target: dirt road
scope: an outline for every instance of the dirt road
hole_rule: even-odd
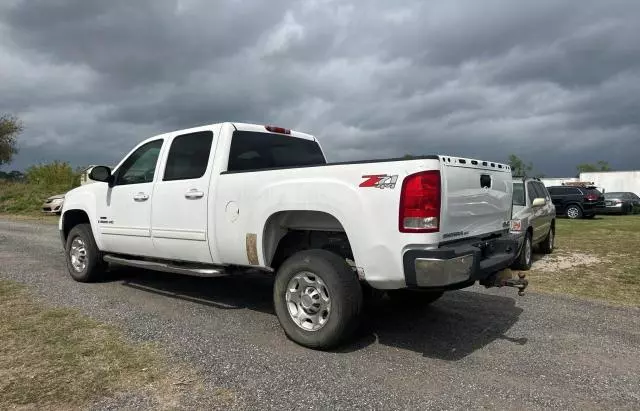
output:
[[[356,342],[332,354],[308,350],[286,340],[271,307],[271,280],[265,277],[200,279],[127,269],[112,281],[96,284],[74,283],[66,272],[56,226],[26,222],[0,220],[0,277],[24,282],[47,303],[78,308],[92,317],[121,325],[133,338],[159,340],[178,358],[190,362],[217,385],[236,392],[239,408],[328,409],[468,409],[488,408],[511,409],[539,409],[553,407],[565,409],[640,409],[640,309],[616,308],[584,301],[531,293],[519,298],[514,289],[485,290],[479,287],[450,293],[429,307],[416,311],[397,309],[386,303],[371,308]]]

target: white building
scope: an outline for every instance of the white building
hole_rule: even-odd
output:
[[[80,176],[80,184],[82,185],[95,182],[93,180],[89,179],[88,175],[92,168],[96,166],[94,165],[90,165],[83,170]]]
[[[640,171],[602,171],[600,172],[586,172],[580,173],[579,178],[572,177],[562,178],[542,178],[541,180],[546,187],[562,185],[571,182],[587,182],[593,185],[602,191],[607,192],[617,192],[621,191],[628,192],[632,192],[640,195]]]
[[[592,181],[596,186],[604,188],[608,192],[632,192],[640,195],[640,171],[610,171],[606,172],[589,172],[581,173],[580,176],[582,181]]]

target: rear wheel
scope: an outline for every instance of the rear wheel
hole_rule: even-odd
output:
[[[545,254],[551,254],[553,251],[555,244],[554,245],[555,239],[555,227],[553,226],[552,225],[547,236],[544,241],[540,244],[540,250]]]
[[[582,209],[579,206],[575,205],[571,205],[567,208],[566,213],[567,217],[571,219],[578,219],[582,217],[583,215]]]
[[[89,223],[75,225],[69,232],[66,242],[65,250],[67,267],[70,274],[73,279],[79,282],[93,282],[101,279],[106,269],[106,263],[102,260],[102,255],[95,242],[90,225]]]
[[[513,264],[512,267],[517,270],[526,271],[530,269],[532,265],[532,258],[533,252],[532,241],[532,237],[531,233],[527,232],[524,241],[521,251],[516,260]]]
[[[288,338],[303,346],[316,349],[329,349],[338,345],[350,337],[358,327],[363,303],[362,289],[353,271],[343,258],[327,250],[305,250],[296,253],[283,262],[276,275],[273,297],[276,315]]]

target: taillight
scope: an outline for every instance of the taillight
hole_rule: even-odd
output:
[[[598,200],[598,196],[594,194],[589,194],[584,198],[589,201],[596,201]]]
[[[441,208],[441,183],[440,172],[437,170],[431,170],[411,175],[404,179],[402,186],[400,201],[399,220],[399,228],[400,232],[409,233],[422,233],[435,232],[439,231],[439,223]]]

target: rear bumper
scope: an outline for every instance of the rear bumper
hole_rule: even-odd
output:
[[[406,251],[403,256],[403,261],[405,280],[407,287],[412,288],[446,289],[457,289],[467,287],[478,281],[484,280],[496,273],[509,267],[517,256],[519,249],[519,236],[515,234],[506,234],[498,238],[489,240],[476,240],[447,245],[431,250],[411,249]]]

